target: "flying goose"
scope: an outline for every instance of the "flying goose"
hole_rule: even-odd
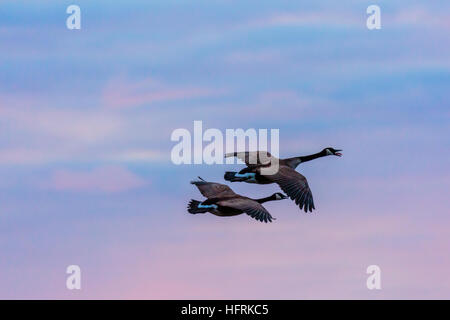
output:
[[[275,193],[271,196],[259,199],[253,199],[239,195],[232,191],[228,186],[218,183],[208,182],[199,177],[200,180],[190,182],[199,188],[199,192],[208,199],[202,202],[192,199],[188,205],[188,212],[192,214],[196,214],[209,212],[218,216],[233,216],[245,213],[253,218],[262,222],[271,222],[275,219],[270,214],[261,204],[268,201],[287,199],[287,197],[280,193]]]
[[[275,174],[269,175],[265,175],[261,173],[261,169],[270,167],[271,160],[276,158],[266,151],[246,152],[237,152],[225,154],[225,157],[236,157],[246,163],[247,167],[239,172],[226,172],[224,176],[225,180],[233,182],[243,182],[261,184],[269,184],[274,183],[278,184],[283,191],[302,209],[306,212],[311,212],[315,208],[312,194],[306,178],[294,169],[301,163],[329,155],[342,156],[339,150],[329,147],[317,153],[311,155],[282,159],[278,159],[278,163],[279,167]]]

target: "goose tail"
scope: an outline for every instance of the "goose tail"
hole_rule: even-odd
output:
[[[202,185],[210,183],[206,181],[203,178],[199,177],[197,178],[200,180],[193,180],[189,183],[196,185]]]
[[[232,182],[243,181],[247,180],[247,178],[241,177],[236,177],[237,172],[233,172],[227,171],[229,172],[225,172],[224,177],[225,180],[228,181]]]
[[[188,205],[188,212],[192,214],[203,213],[208,212],[208,208],[200,208],[198,207],[201,202],[193,199],[192,198]]]

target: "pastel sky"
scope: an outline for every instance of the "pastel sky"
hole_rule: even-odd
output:
[[[17,299],[330,299],[450,299],[450,202],[449,198],[450,118],[450,5],[449,1],[273,0],[156,0],[146,1],[38,0],[32,1],[2,0],[0,4],[0,298]],[[280,156],[289,157],[314,153],[328,146],[345,150],[343,158],[329,157],[303,164],[297,170],[307,177],[318,209],[312,214],[301,213],[290,200],[265,204],[277,220],[271,224],[261,224],[244,215],[231,218],[187,214],[186,206],[190,199],[203,199],[189,181],[198,176],[222,183],[224,170],[239,169],[240,165],[175,165],[170,161],[171,133],[178,128],[193,129],[193,120],[202,120],[204,128],[276,128],[280,130]],[[234,191],[252,197],[263,197],[279,190],[273,185],[263,186],[233,183]],[[75,264],[82,268],[82,290],[66,290],[66,267]],[[82,30],[66,29],[66,8],[72,3],[81,6]],[[366,8],[373,3],[381,7],[382,30],[366,29]],[[381,268],[382,290],[368,290],[366,268],[373,263]]]

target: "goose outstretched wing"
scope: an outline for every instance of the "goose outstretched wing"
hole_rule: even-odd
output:
[[[281,165],[277,173],[273,175],[265,175],[264,177],[278,184],[283,191],[302,209],[306,212],[308,211],[311,212],[315,208],[312,193],[310,189],[306,178],[302,175],[293,169],[287,166]]]
[[[243,197],[242,198],[238,197],[239,198],[235,198],[224,200],[218,201],[217,204],[224,207],[228,207],[236,209],[241,210],[253,218],[259,221],[264,222],[271,222],[275,219],[271,215],[261,204],[251,199]]]
[[[191,181],[191,185],[192,184],[196,185],[199,190],[201,194],[207,198],[211,198],[228,197],[236,196],[236,195],[227,185],[216,183],[204,181],[203,179],[199,177],[200,180],[195,181]]]
[[[235,157],[246,163],[249,166],[268,165],[271,161],[271,159],[276,159],[276,158],[266,151],[253,151],[249,152],[248,151],[244,152],[237,152],[229,153],[225,154],[225,157]]]

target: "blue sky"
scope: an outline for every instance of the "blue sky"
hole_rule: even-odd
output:
[[[448,5],[447,1],[301,1],[75,1],[2,1],[0,8],[0,298],[403,298],[450,297],[450,283],[438,272],[448,269],[448,203],[449,111],[450,59]],[[278,220],[270,226],[260,226],[244,216],[224,220],[213,216],[189,216],[184,209],[188,200],[202,197],[188,182],[198,175],[214,181],[222,181],[223,172],[236,166],[174,166],[170,160],[171,132],[177,128],[193,129],[193,120],[202,120],[205,128],[280,128],[280,155],[284,157],[314,153],[327,146],[345,149],[341,159],[322,159],[298,168],[309,180],[319,210],[312,216],[301,215],[292,203],[267,204]],[[376,294],[365,289],[365,267],[379,263],[385,277],[383,290]],[[70,264],[81,265],[85,287],[78,293],[65,289],[65,267]],[[75,3],[81,7],[82,30],[68,30],[65,25],[67,5]],[[382,30],[366,29],[366,7],[375,3],[381,7]],[[256,197],[276,192],[276,186],[232,185],[236,191]],[[232,287],[246,284],[237,295]],[[255,248],[252,239],[262,244]]]

